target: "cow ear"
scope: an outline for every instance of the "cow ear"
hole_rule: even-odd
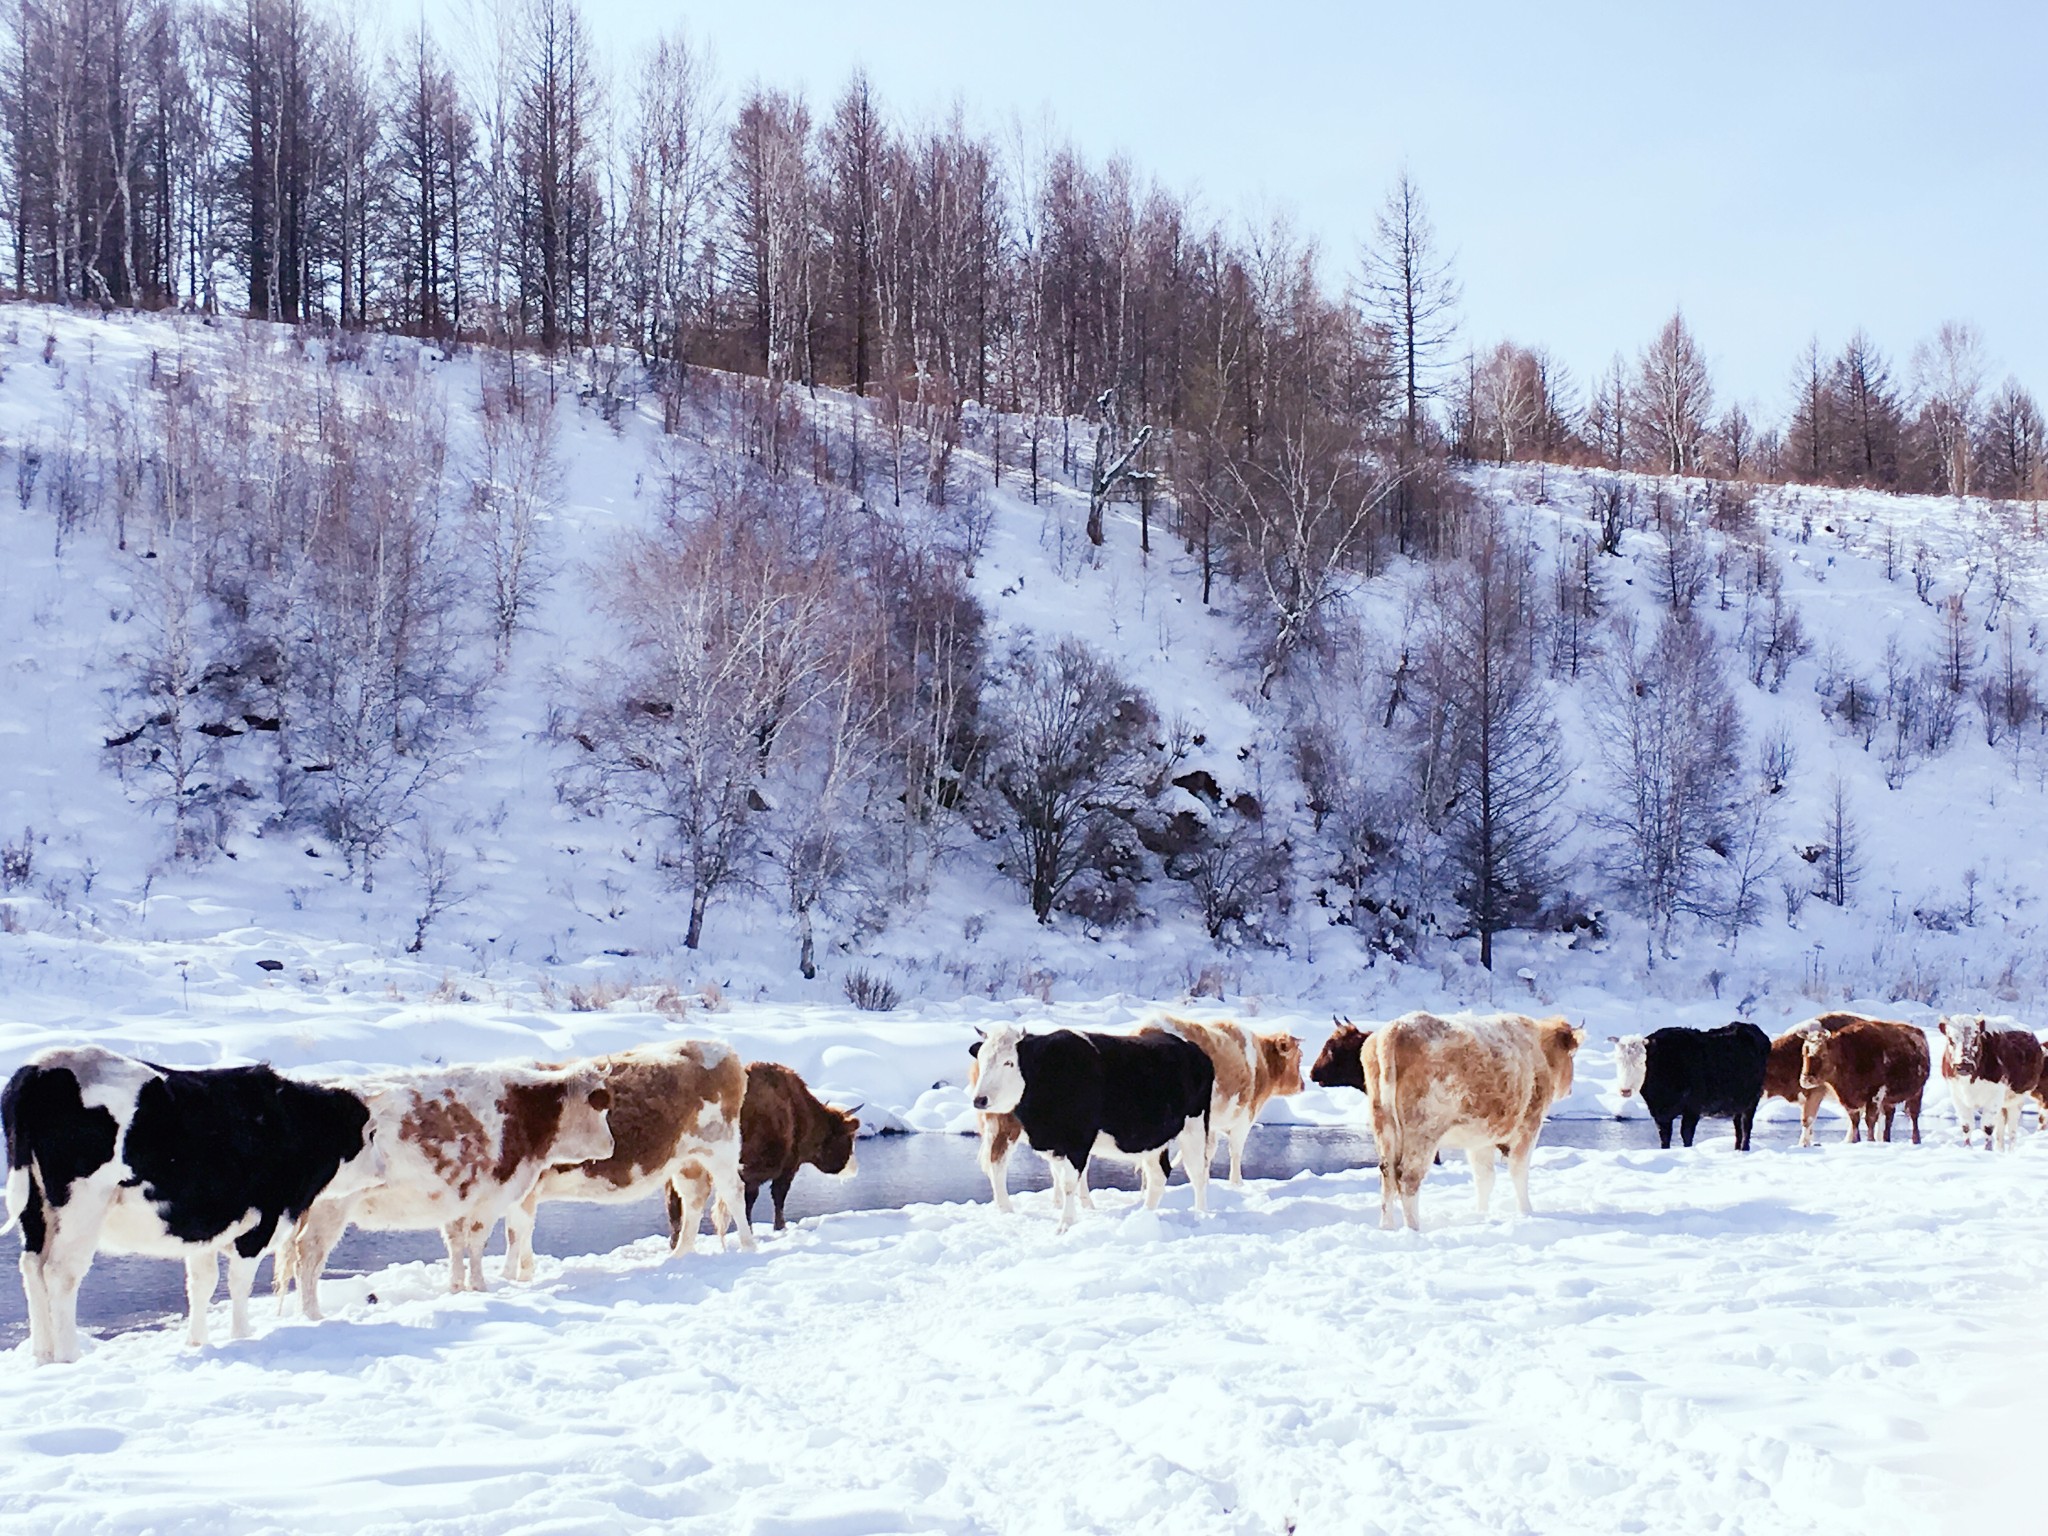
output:
[[[1611,1034],[1606,1037],[1608,1042],[1618,1044],[1621,1037]]]
[[[1946,1016],[1938,1021],[1937,1027],[1939,1032],[1945,1036],[1949,1034],[1949,1022]]]
[[[984,1041],[978,1039],[969,1045],[968,1050],[969,1056],[978,1058],[978,1053]]]

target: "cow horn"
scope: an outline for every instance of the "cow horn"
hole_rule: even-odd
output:
[[[865,1100],[857,1102],[853,1105],[840,1112],[850,1116],[857,1115],[860,1109],[864,1107]]]

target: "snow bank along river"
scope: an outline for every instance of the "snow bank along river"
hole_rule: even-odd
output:
[[[1212,1191],[1215,1215],[1196,1218],[1180,1183],[1156,1213],[1117,1191],[1062,1237],[1041,1194],[1006,1219],[988,1205],[968,1137],[920,1136],[866,1142],[858,1182],[800,1179],[798,1211],[840,1197],[902,1208],[835,1211],[762,1236],[762,1251],[669,1258],[655,1211],[613,1210],[592,1254],[543,1254],[534,1284],[450,1297],[439,1246],[333,1282],[327,1323],[259,1316],[257,1338],[193,1352],[170,1327],[101,1338],[78,1366],[32,1369],[22,1347],[0,1358],[0,1524],[11,1530],[1058,1532],[1929,1531],[2035,1507],[1996,1481],[2026,1473],[2040,1345],[2046,1139],[2004,1157],[1960,1148],[1938,1127],[1928,1143],[1788,1149],[1782,1119],[1744,1157],[1719,1125],[1692,1150],[1656,1151],[1648,1124],[1599,1125],[1594,1148],[1567,1145],[1581,1121],[1549,1124],[1532,1175],[1535,1216],[1478,1221],[1460,1157],[1431,1174],[1424,1234],[1380,1232],[1368,1141],[1325,1132],[1261,1131],[1254,1170],[1340,1165]],[[557,1217],[587,1214],[544,1206],[543,1249],[582,1246]]]

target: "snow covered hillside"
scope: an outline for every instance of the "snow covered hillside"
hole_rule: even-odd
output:
[[[1601,616],[1578,635],[1541,640],[1565,751],[1556,886],[1533,928],[1502,933],[1493,971],[1482,970],[1450,880],[1397,807],[1414,732],[1384,707],[1434,598],[1428,569],[1405,561],[1347,586],[1335,653],[1305,660],[1263,699],[1244,596],[1223,577],[1206,609],[1195,559],[1155,527],[1151,555],[1139,552],[1136,505],[1115,505],[1102,551],[1081,539],[1086,497],[1049,472],[1035,507],[1021,476],[1019,427],[969,418],[948,505],[894,513],[909,534],[964,539],[994,658],[1021,640],[1085,639],[1150,699],[1169,783],[1147,808],[1159,827],[1234,827],[1284,856],[1247,921],[1209,933],[1201,879],[1168,878],[1165,856],[1134,848],[1127,915],[1034,917],[985,813],[952,814],[888,874],[857,874],[817,909],[818,977],[797,971],[797,928],[768,865],[747,870],[708,907],[699,949],[682,945],[689,912],[659,825],[600,792],[571,795],[577,690],[623,646],[604,594],[624,537],[716,503],[714,429],[667,437],[651,397],[609,413],[571,377],[523,383],[560,396],[551,429],[560,493],[539,516],[548,579],[492,672],[481,632],[444,641],[477,654],[463,723],[436,738],[434,771],[386,828],[370,880],[291,798],[291,770],[269,763],[260,702],[195,775],[214,800],[213,843],[178,826],[162,769],[104,746],[136,728],[138,683],[161,640],[155,546],[167,537],[141,488],[169,377],[198,376],[258,423],[336,407],[353,391],[446,418],[440,495],[510,471],[485,455],[489,360],[381,338],[340,360],[284,329],[162,316],[94,317],[14,305],[0,333],[0,447],[15,496],[1,519],[0,840],[0,962],[11,1060],[47,1039],[88,1033],[196,1061],[249,1052],[302,1061],[405,1059],[487,1041],[513,1053],[616,1032],[581,1008],[838,1004],[847,973],[860,970],[927,1016],[956,1016],[955,1000],[1255,997],[1282,1011],[1383,1015],[1418,1002],[1534,1002],[1610,1028],[1748,1014],[1769,1027],[1842,999],[2028,1013],[2044,984],[2038,839],[2048,761],[2032,692],[2043,547],[2020,509],[1797,489],[1761,491],[1731,512],[1701,486],[1523,467],[1472,473],[1472,491],[1529,545],[1530,601],[1563,608],[1590,564]],[[1592,681],[1622,616],[1653,627],[1672,579],[1690,579],[1733,685],[1744,783],[1773,780],[1748,817],[1753,845],[1715,853],[1715,881],[1746,859],[1746,910],[1682,913],[1653,936],[1601,862],[1617,797]],[[1349,745],[1361,813],[1302,777],[1305,718]],[[1848,844],[1840,906],[1828,900],[1838,789]],[[850,432],[851,402],[827,396],[810,411]],[[871,422],[852,451],[885,462],[888,436]],[[988,485],[993,437],[1007,429],[1006,475]],[[1987,732],[2001,676],[2016,719]],[[1620,555],[1585,557],[1609,517]],[[1685,546],[1658,530],[1690,506]],[[1951,653],[1964,688],[1932,686]],[[1059,461],[1057,426],[1040,450],[1048,472]]]
[[[1204,573],[1156,508],[1114,502],[1103,547],[1086,541],[1089,430],[964,415],[957,445],[841,396],[777,400],[707,375],[687,403],[470,351],[164,315],[95,317],[18,305],[0,309],[0,1062],[86,1038],[168,1063],[322,1070],[594,1052],[687,1032],[787,1063],[875,1130],[969,1132],[965,1045],[996,1019],[1120,1029],[1161,1005],[1239,1015],[1319,1045],[1332,1019],[1474,1004],[1563,1012],[1605,1034],[1747,1016],[1771,1031],[1844,1002],[1923,1022],[1964,1007],[2034,1019],[2048,978],[2041,928],[2048,751],[2036,689],[2045,547],[2025,508],[1512,467],[1463,471],[1472,528],[1494,528],[1517,647],[1555,731],[1540,869],[1486,966],[1450,848],[1461,790],[1433,776],[1436,621],[1472,595],[1460,561],[1374,560],[1340,572],[1316,638],[1275,665],[1252,583]],[[2043,1240],[2037,1143],[2006,1159],[1962,1152],[1937,1089],[1924,1145],[1734,1155],[1717,1126],[1690,1155],[1538,1148],[1533,1219],[1477,1224],[1462,1166],[1431,1175],[1422,1237],[1378,1233],[1371,1171],[1254,1184],[1199,1221],[1179,1185],[1156,1215],[1119,1193],[1060,1240],[1036,1196],[1008,1223],[979,1205],[826,1215],[740,1256],[664,1260],[657,1242],[544,1266],[534,1287],[449,1299],[437,1266],[404,1265],[336,1286],[337,1317],[191,1356],[151,1329],[99,1341],[75,1369],[5,1358],[0,1515],[21,1528],[1187,1532],[1921,1528],[2012,1507],[1945,1478],[1958,1451],[1991,1452],[2040,1355],[2026,1317]],[[700,633],[741,634],[757,659],[788,637],[784,614],[888,635],[888,751],[857,741],[851,673],[815,665],[766,697],[756,773],[692,824],[679,811]],[[1662,897],[1630,846],[1629,704],[1676,689],[1656,636],[1680,603],[1726,684],[1717,797]],[[1001,732],[1082,706],[1073,676],[1103,679],[1122,801],[1036,920]],[[747,610],[770,556],[819,569],[851,528],[870,542],[844,587],[786,584]],[[1592,1047],[1558,1116],[1620,1114],[1608,1051]],[[1356,1124],[1362,1096],[1312,1088],[1268,1117]],[[677,571],[721,592],[723,630],[688,628]],[[333,658],[370,652],[409,681],[394,705]],[[747,518],[789,529],[784,546],[703,539]],[[946,693],[961,656],[981,669],[974,711]],[[724,858],[692,948],[690,886]]]

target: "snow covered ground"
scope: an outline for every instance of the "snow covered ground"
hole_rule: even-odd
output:
[[[1474,1223],[1462,1165],[1432,1175],[1421,1237],[1379,1233],[1372,1171],[1260,1185],[1197,1222],[1180,1185],[1156,1217],[1120,1197],[1058,1241],[1040,1197],[1008,1223],[980,1204],[826,1216],[739,1255],[664,1262],[656,1243],[544,1266],[537,1285],[451,1300],[438,1267],[409,1266],[337,1287],[338,1317],[192,1355],[154,1329],[100,1341],[79,1366],[33,1371],[19,1348],[0,1359],[0,1527],[42,1530],[313,1529],[1138,1532],[1982,1529],[2032,1507],[1985,1468],[2029,1469],[2021,1434],[2042,1363],[2034,1306],[2048,1234],[2041,1142],[2005,1159],[1962,1152],[1937,1094],[1924,1145],[1732,1155],[1721,1125],[1691,1154],[1539,1151],[1535,1219]],[[120,655],[134,643],[137,560],[89,525],[56,554],[44,508],[0,499],[0,843],[33,847],[34,874],[0,893],[0,1072],[46,1045],[88,1038],[186,1066],[259,1059],[304,1072],[601,1051],[679,1032],[788,1063],[876,1130],[966,1131],[965,1048],[977,1023],[1126,1027],[1159,1005],[1225,1010],[1318,1045],[1335,1012],[1369,1021],[1420,1005],[1559,1011],[1605,1034],[1749,1016],[1774,1033],[1828,1006],[1858,1006],[1923,1023],[1960,1006],[2032,1016],[2048,987],[2039,911],[2048,883],[2048,754],[2038,730],[1993,749],[1966,719],[1951,750],[1888,786],[1876,754],[1821,716],[1816,689],[1831,668],[1875,678],[1893,636],[1916,665],[1932,653],[1945,589],[2037,607],[2047,566],[2038,537],[1986,507],[1797,490],[1764,493],[1758,514],[1815,646],[1777,691],[1737,684],[1750,743],[1780,728],[1800,761],[1784,799],[1787,864],[1819,834],[1829,779],[1841,775],[1864,834],[1864,879],[1847,908],[1810,901],[1736,937],[1698,924],[1651,965],[1638,924],[1607,908],[1608,935],[1504,934],[1490,975],[1467,940],[1439,939],[1412,964],[1375,954],[1313,898],[1319,867],[1304,857],[1289,931],[1272,947],[1219,947],[1167,882],[1131,928],[1040,927],[979,845],[940,867],[923,904],[826,927],[818,980],[798,977],[788,919],[765,897],[718,906],[695,953],[640,827],[565,809],[546,723],[563,677],[605,646],[588,581],[610,538],[653,517],[659,422],[630,415],[620,431],[566,405],[560,578],[433,814],[469,896],[407,953],[420,893],[402,855],[364,892],[314,836],[244,826],[208,864],[170,862],[163,831],[101,761]],[[1146,561],[1123,520],[1098,560],[1076,543],[1085,500],[1064,489],[1037,508],[1004,481],[975,579],[996,635],[1082,633],[1207,739],[1194,760],[1313,846],[1282,732],[1248,685],[1239,631],[1170,543]],[[308,362],[288,333],[167,317],[90,318],[14,306],[0,313],[0,471],[92,441],[155,358],[235,372],[254,395]],[[1585,475],[1477,474],[1544,547],[1587,524]],[[430,374],[465,433],[479,381],[473,358],[377,339],[363,367]],[[1638,532],[1611,569],[1611,599],[1650,614],[1655,548]],[[1596,1045],[1560,1115],[1613,1114],[1609,1057]],[[1411,575],[1395,570],[1352,595],[1368,625],[1397,625]],[[902,1008],[865,1014],[838,1000],[856,965],[901,984]],[[1362,1120],[1358,1095],[1315,1090],[1270,1113],[1312,1123]],[[1901,565],[1925,542],[1930,601],[1883,561],[1887,526]],[[1579,810],[1606,793],[1589,759],[1568,792]],[[1578,693],[1559,701],[1582,746]],[[1569,850],[1588,895],[1591,848]]]
[[[1853,1531],[2020,1528],[2033,1505],[2017,1386],[2039,1383],[2044,1351],[2038,1320],[2045,1143],[2004,1159],[1937,1144],[1735,1154],[1723,1132],[1689,1154],[1538,1152],[1534,1218],[1477,1221],[1461,1164],[1431,1175],[1421,1236],[1378,1231],[1376,1175],[1364,1170],[1218,1192],[1215,1216],[1195,1218],[1179,1185],[1156,1215],[1119,1192],[1063,1238],[1039,1194],[1007,1220],[983,1204],[829,1216],[765,1241],[761,1252],[666,1259],[658,1238],[595,1259],[544,1262],[534,1285],[450,1299],[439,1266],[407,1266],[339,1286],[329,1322],[268,1324],[256,1340],[190,1354],[167,1329],[103,1341],[76,1367],[32,1369],[19,1350],[0,1362],[0,1522],[16,1530],[544,1531],[1138,1533]]]

